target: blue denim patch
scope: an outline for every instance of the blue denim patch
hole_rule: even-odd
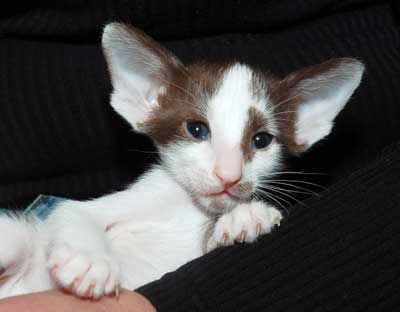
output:
[[[41,219],[43,219],[47,218],[54,209],[57,204],[61,202],[66,200],[66,198],[59,197],[47,195],[40,195],[23,211],[23,215],[32,214],[36,216]],[[12,214],[12,211],[11,211],[7,209],[0,209],[0,214],[4,213],[5,214]]]

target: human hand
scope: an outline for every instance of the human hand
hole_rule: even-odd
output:
[[[81,299],[69,294],[56,290],[12,297],[0,300],[0,312],[72,312],[102,312],[106,311],[113,312],[156,312],[156,310],[148,300],[140,294],[126,290],[122,290],[119,295],[118,299],[115,297],[104,297],[100,300],[94,301]]]

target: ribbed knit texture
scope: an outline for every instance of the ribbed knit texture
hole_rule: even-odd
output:
[[[185,311],[395,311],[399,304],[399,216],[400,208],[399,164],[400,116],[400,62],[399,1],[361,0],[282,0],[278,1],[186,0],[163,1],[155,0],[118,1],[82,0],[60,0],[22,6],[15,0],[13,9],[2,7],[0,14],[0,207],[21,208],[41,193],[76,198],[90,198],[121,189],[143,172],[154,160],[153,148],[148,139],[133,133],[127,124],[109,106],[110,83],[100,46],[101,29],[107,21],[129,21],[159,39],[185,62],[200,60],[241,60],[282,75],[296,69],[334,57],[346,56],[357,57],[365,63],[367,68],[362,84],[337,120],[333,133],[301,158],[288,160],[289,170],[316,172],[325,174],[301,176],[300,180],[326,185],[327,190],[318,197],[309,198],[304,204],[292,207],[280,229],[264,237],[259,243],[218,250],[189,264],[140,290],[152,301],[160,312]]]
[[[0,11],[0,33],[22,37],[28,36],[47,39],[64,37],[78,41],[83,39],[98,41],[100,31],[106,22],[111,20],[128,21],[159,39],[186,38],[238,32],[258,33],[269,32],[273,30],[282,29],[337,12],[344,11],[356,7],[363,7],[388,2],[384,0],[311,0],[304,1],[282,0],[278,1],[250,0],[243,1],[227,0],[191,0],[172,0],[168,1],[150,0],[60,0],[56,1],[40,1],[41,6],[36,4],[27,5],[22,1],[17,1]]]
[[[193,311],[377,311],[395,311],[400,305],[399,289],[400,285],[399,247],[400,243],[399,229],[400,219],[400,142],[385,150],[378,158],[365,168],[338,182],[322,194],[290,209],[291,213],[276,231],[263,237],[255,244],[246,244],[217,250],[184,266],[176,272],[137,290],[153,302],[158,312]]]
[[[110,84],[99,43],[77,43],[73,34],[66,38],[71,26],[69,22],[62,27],[62,18],[52,14],[36,16],[37,24],[53,31],[52,37],[35,37],[31,19],[18,20],[26,15],[22,14],[1,20],[8,28],[0,42],[0,164],[0,206],[22,207],[40,193],[79,198],[92,197],[120,189],[137,177],[151,162],[153,154],[135,152],[134,150],[152,150],[148,140],[132,133],[127,124],[108,107]],[[340,1],[331,7],[331,16],[318,18],[278,31],[256,34],[232,34],[206,38],[163,42],[186,62],[204,59],[214,60],[239,59],[283,75],[295,69],[334,57],[343,56],[357,57],[366,63],[367,69],[363,83],[351,102],[337,120],[333,134],[301,159],[291,160],[294,169],[325,173],[333,181],[363,163],[369,156],[396,139],[398,135],[400,110],[397,78],[400,71],[399,34],[390,6],[362,6],[348,12],[337,13]],[[298,13],[297,18],[307,18],[302,12],[309,8],[308,14],[314,14],[315,7],[324,3],[314,0],[299,11],[290,6],[275,6],[274,10],[280,9],[284,15]],[[213,22],[221,25],[240,15],[239,7],[231,5],[236,15],[221,12],[221,20]],[[86,9],[80,16],[71,10],[67,16],[78,26],[89,13]],[[142,12],[157,20],[159,7],[154,5],[154,16],[149,8]],[[260,4],[250,9],[256,16],[265,4]],[[19,25],[20,32],[25,31],[24,36],[12,34],[16,30],[15,25]],[[271,24],[267,20],[260,31],[266,31]],[[205,27],[199,24],[193,31],[194,35]],[[179,1],[183,12],[191,10]],[[67,13],[60,9],[55,11],[63,16]],[[301,1],[291,1],[298,6],[302,6]],[[330,7],[324,2],[325,13]],[[329,183],[325,177],[320,183]],[[100,32],[93,37],[98,41]],[[194,2],[193,7],[203,2]],[[109,10],[100,6],[98,10]],[[175,11],[171,4],[170,11]]]

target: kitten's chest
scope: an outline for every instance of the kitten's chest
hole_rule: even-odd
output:
[[[129,289],[133,289],[159,278],[166,273],[175,270],[187,262],[202,255],[205,234],[210,221],[208,217],[200,211],[192,204],[187,203],[183,205],[176,206],[169,212],[148,220],[138,220],[133,217],[130,219],[113,225],[107,233],[112,243],[113,252],[116,256],[121,268],[122,274],[122,286]]]

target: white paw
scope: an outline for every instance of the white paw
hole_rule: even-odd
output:
[[[221,216],[217,221],[212,235],[207,244],[207,252],[212,250],[220,246],[225,246],[234,244],[236,242],[254,242],[257,238],[259,236],[270,232],[275,225],[279,226],[282,219],[280,211],[261,202],[250,202],[252,203],[241,204],[229,213]]]
[[[100,297],[114,293],[118,296],[119,286],[119,266],[111,257],[103,254],[91,254],[75,250],[67,245],[63,245],[53,248],[48,261],[48,266],[50,274],[59,286],[66,290],[71,292],[82,298],[99,299]]]

